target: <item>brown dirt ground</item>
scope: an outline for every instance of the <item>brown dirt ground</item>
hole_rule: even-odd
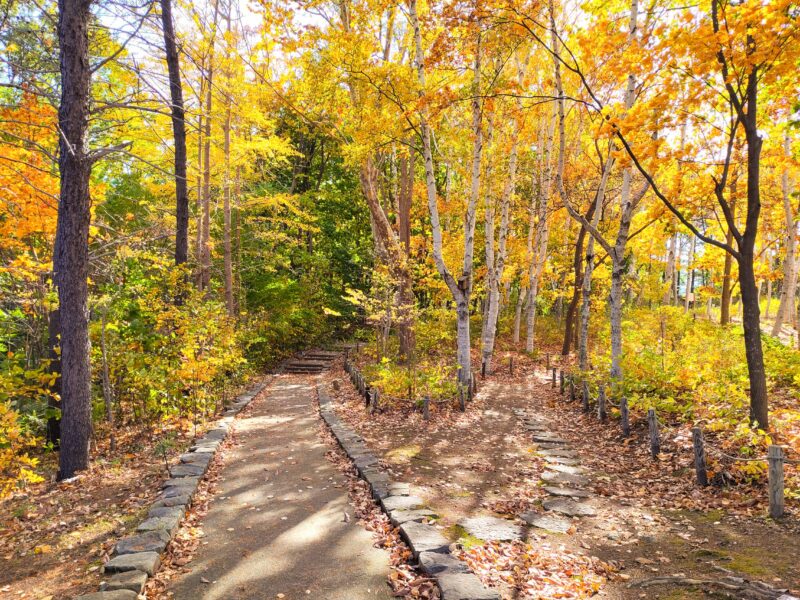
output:
[[[512,411],[519,408],[551,422],[553,431],[568,441],[592,475],[593,505],[598,509],[597,517],[581,519],[567,535],[533,532],[532,547],[546,554],[537,576],[545,580],[573,572],[585,557],[597,557],[603,566],[590,575],[600,581],[598,594],[607,598],[699,598],[719,589],[664,585],[642,588],[636,585],[657,576],[673,575],[716,580],[730,572],[780,588],[800,589],[798,501],[787,500],[788,517],[777,524],[767,518],[764,488],[747,485],[699,489],[694,485],[688,429],[666,428],[661,459],[655,463],[648,454],[646,426],[636,421],[631,440],[623,441],[613,416],[606,425],[563,398],[551,386],[541,363],[520,355],[514,358],[514,374],[510,374],[507,359],[480,387],[480,393],[464,414],[449,406],[434,406],[430,422],[423,421],[421,413],[405,403],[393,407],[383,398],[384,411],[377,415],[369,415],[340,367],[327,376],[343,383],[334,395],[339,413],[363,436],[395,479],[409,482],[437,513],[445,534],[487,561],[513,551],[510,547],[481,550],[481,541],[467,537],[456,524],[467,515],[490,514],[513,518],[530,509],[541,511],[540,502],[545,496],[538,479],[545,466],[532,440]],[[508,585],[508,579],[499,586],[507,598],[518,598],[523,587],[533,597],[553,597],[534,590],[543,588]],[[566,576],[562,597],[586,597],[595,591],[579,592]],[[488,579],[497,579],[497,569],[489,569]]]
[[[43,455],[39,471],[47,479],[0,502],[0,555],[2,562],[0,573],[0,598],[48,600],[60,600],[84,593],[97,591],[100,569],[118,539],[131,533],[144,518],[167,476],[163,458],[155,453],[155,445],[164,433],[170,432],[175,436],[166,454],[171,463],[190,446],[195,435],[201,435],[205,428],[201,424],[196,430],[190,422],[172,421],[161,425],[159,430],[122,426],[116,430],[117,450],[111,453],[107,433],[100,429],[92,446],[91,467],[72,482],[55,482],[58,454]]]

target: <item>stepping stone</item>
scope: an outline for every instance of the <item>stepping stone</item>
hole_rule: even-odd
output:
[[[200,481],[200,477],[182,477],[184,478],[167,479],[162,486],[163,489],[174,488],[181,488],[193,490],[196,488]]]
[[[200,465],[206,467],[213,457],[213,453],[207,452],[192,452],[181,455],[180,460],[180,464]]]
[[[540,425],[527,424],[523,427],[528,431],[533,432],[545,436],[549,434],[550,429],[548,426]]]
[[[162,552],[170,540],[170,535],[166,530],[161,529],[157,530],[153,530],[120,539],[115,545],[114,550],[117,555],[132,554],[142,552]]]
[[[561,487],[549,486],[545,486],[543,489],[549,494],[555,496],[573,497],[584,498],[590,497],[591,494],[585,490],[574,488]]]
[[[103,590],[111,592],[118,590],[129,590],[138,595],[143,592],[147,579],[147,574],[141,571],[128,571],[115,574],[105,583]]]
[[[207,463],[205,465],[191,464],[182,464],[170,468],[170,474],[172,478],[195,477],[203,475],[206,471]]]
[[[418,559],[419,565],[423,572],[429,575],[434,576],[442,572],[459,573],[468,573],[469,570],[465,563],[455,558],[448,553],[421,552]]]
[[[545,457],[545,461],[549,464],[553,465],[555,464],[562,465],[575,466],[580,465],[580,461],[574,458],[569,458],[554,456]]]
[[[542,435],[538,434],[533,436],[533,441],[541,443],[558,445],[567,444],[567,440],[555,436],[547,435]]]
[[[476,575],[469,573],[456,573],[444,572],[437,576],[436,580],[441,592],[441,596],[442,600],[500,600],[500,596],[498,592],[484,587]]]
[[[538,453],[546,457],[558,457],[573,458],[578,456],[578,453],[576,451],[565,448],[554,447],[554,448],[538,450]]]
[[[414,521],[410,521],[401,525],[400,530],[402,536],[408,544],[415,558],[422,552],[436,552],[445,553],[449,551],[449,546],[450,542],[436,529],[432,526]]]
[[[435,513],[429,509],[417,509],[415,510],[400,509],[389,512],[389,516],[390,520],[395,526],[412,521],[417,521],[421,522],[425,519],[431,519],[437,517]]]
[[[157,530],[164,530],[170,534],[170,536],[174,534],[180,523],[182,517],[175,515],[169,515],[171,516],[155,517],[151,517],[142,522],[137,528],[137,532],[143,532]]]
[[[485,541],[505,541],[518,540],[522,538],[522,528],[505,519],[489,516],[480,516],[465,519],[458,523],[471,535]]]
[[[172,507],[189,505],[192,497],[188,494],[182,494],[177,496],[171,497],[163,497],[153,504],[152,507]]]
[[[140,552],[142,553],[128,554],[118,556],[105,563],[103,568],[105,573],[113,573],[138,570],[152,576],[157,569],[160,563],[159,553],[153,552]]]
[[[190,495],[194,492],[194,489],[190,487],[171,487],[164,489],[161,495],[162,498],[171,498],[183,496]]]
[[[408,483],[400,482],[394,482],[389,485],[389,489],[393,495],[400,496],[410,496],[410,486]]]
[[[549,515],[544,515],[534,512],[527,512],[520,516],[531,526],[551,532],[556,533],[567,533],[572,526],[572,522],[566,519],[560,517]]]
[[[549,464],[547,468],[553,471],[566,474],[572,475],[576,475],[585,474],[586,470],[579,466],[572,466],[560,464]]]
[[[567,484],[568,485],[583,486],[589,484],[589,479],[583,475],[575,475],[564,473],[549,471],[545,471],[541,476],[542,480],[549,483],[561,485]]]
[[[149,509],[148,518],[157,517],[165,517],[174,518],[179,521],[183,518],[185,511],[183,507],[157,507]]]
[[[555,512],[574,517],[581,516],[592,516],[596,515],[595,509],[587,504],[574,500],[563,498],[549,498],[544,500],[542,504],[545,509]]]
[[[423,507],[424,502],[421,498],[414,496],[394,496],[394,495],[383,499],[381,502],[385,511],[388,512],[401,509],[406,509],[411,510]]]

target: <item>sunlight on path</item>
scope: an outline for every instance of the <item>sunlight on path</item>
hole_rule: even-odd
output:
[[[237,429],[237,445],[226,460],[218,492],[202,525],[205,536],[196,557],[189,565],[191,572],[170,586],[175,598],[188,600],[197,598],[216,599],[274,598],[281,594],[288,598],[323,598],[331,600],[388,599],[391,595],[386,583],[389,566],[388,553],[372,547],[372,536],[353,519],[345,521],[344,513],[354,514],[348,503],[346,480],[324,456],[328,449],[318,437],[318,420],[314,400],[314,388],[300,377],[278,377],[267,396],[255,402],[251,413],[240,419]]]

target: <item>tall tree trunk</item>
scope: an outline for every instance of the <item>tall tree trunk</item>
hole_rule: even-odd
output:
[[[217,24],[219,15],[219,0],[215,0],[211,37],[209,44],[205,77],[206,96],[205,101],[205,123],[203,157],[203,189],[201,238],[199,289],[207,291],[210,285],[211,269],[210,213],[211,209],[211,166],[210,162],[213,90],[214,86],[214,66]]]
[[[522,311],[524,307],[526,291],[520,284],[518,291],[517,301],[515,305],[515,309],[513,329],[513,343],[516,347],[520,341],[521,321]]]
[[[552,185],[552,152],[554,132],[559,115],[558,108],[554,105],[551,120],[540,129],[540,136],[546,138],[540,145],[543,149],[540,161],[540,176],[538,193],[532,195],[532,202],[536,205],[531,207],[531,213],[529,221],[529,228],[534,228],[534,214],[536,218],[535,233],[532,241],[529,232],[528,273],[529,281],[526,320],[526,352],[533,352],[535,343],[535,322],[539,284],[547,258],[547,249],[549,237],[549,222],[547,213],[549,204]],[[557,169],[563,169],[563,160],[558,163]],[[556,178],[562,177],[563,173],[557,174]]]
[[[795,297],[797,285],[797,259],[796,255],[797,237],[797,223],[792,205],[793,183],[789,176],[789,170],[787,166],[782,173],[782,197],[783,201],[786,243],[786,253],[784,259],[783,269],[784,273],[779,305],[771,332],[773,336],[778,336],[785,320],[793,320]],[[791,141],[787,131],[784,140],[784,153],[787,158],[791,158]]]
[[[726,325],[730,323],[730,313],[732,294],[732,271],[734,258],[730,253],[726,253],[724,263],[722,287],[720,306],[720,325]],[[736,183],[734,179],[731,185],[731,197],[730,204],[732,213],[735,219],[735,210],[736,202],[735,198],[736,192]],[[732,247],[734,238],[732,229],[729,226],[726,235],[726,244]]]
[[[91,169],[91,160],[87,150],[90,95],[89,23],[91,19],[91,0],[59,0],[57,25],[61,79],[61,95],[58,113],[60,190],[54,254],[54,277],[58,292],[61,329],[61,436],[58,478],[66,479],[89,466],[89,442],[92,428],[91,417],[91,388],[88,295],[89,261],[88,240],[91,216],[89,184]]]
[[[583,249],[586,233],[585,228],[581,225],[576,241],[575,245],[573,261],[573,271],[574,275],[573,288],[573,293],[567,308],[565,320],[565,331],[561,354],[565,357],[569,355],[574,337],[575,325],[578,304],[580,300],[581,296]],[[594,207],[594,203],[591,203],[591,211]],[[591,214],[586,218],[591,219]]]
[[[668,246],[664,280],[667,287],[663,297],[662,303],[670,306],[677,297],[673,295],[675,279],[677,240],[677,233],[673,233],[668,240]]]
[[[169,82],[171,102],[171,115],[174,144],[174,162],[176,197],[176,234],[174,258],[176,266],[186,263],[188,258],[188,239],[189,209],[187,171],[187,150],[185,124],[185,115],[178,54],[172,15],[171,0],[160,0],[162,16],[162,25]]]
[[[691,302],[690,298],[692,297],[694,285],[694,273],[693,264],[696,245],[696,236],[691,236],[689,253],[687,259],[687,272],[686,289],[684,301],[684,313],[687,313]]]
[[[231,27],[231,8],[229,5],[226,15],[227,30],[226,45],[226,100],[223,149],[224,155],[224,171],[223,220],[224,285],[225,301],[228,315],[232,317],[235,313],[235,308],[233,288],[233,264],[231,234],[231,203],[232,191],[231,168],[231,137],[232,87],[230,68],[231,53],[230,48],[232,36]]]
[[[480,95],[480,37],[478,39],[473,70],[475,86],[472,103],[473,154],[472,159],[471,191],[464,217],[464,248],[462,272],[457,281],[449,271],[443,259],[442,229],[439,212],[432,152],[431,130],[428,121],[427,109],[424,103],[420,111],[420,127],[422,135],[424,164],[426,179],[426,191],[431,227],[433,257],[438,271],[448,287],[456,304],[457,320],[457,357],[459,368],[459,381],[465,385],[471,380],[469,304],[472,290],[472,276],[476,209],[480,188],[480,163],[483,143],[481,128],[482,105]],[[421,30],[417,12],[417,0],[409,0],[409,15],[414,35],[415,61],[420,97],[424,98],[426,84]]]
[[[48,357],[49,361],[48,372],[54,376],[48,399],[48,418],[46,428],[46,441],[57,449],[60,443],[61,379],[60,340],[61,330],[59,312],[58,308],[49,311],[48,320]]]
[[[398,197],[398,237],[403,249],[406,263],[410,260],[411,220],[411,214],[413,199],[414,170],[415,154],[412,148],[406,153],[402,153],[399,163],[399,177],[400,183]],[[415,298],[413,290],[413,280],[408,263],[399,275],[398,299],[400,308],[398,312],[398,324],[399,352],[401,362],[407,362],[413,358],[415,339],[413,326],[414,320],[413,313],[415,305]]]
[[[494,252],[494,227],[493,222],[487,220],[487,272],[489,279],[489,305],[482,343],[482,357],[487,373],[491,373],[491,366],[497,331],[497,323],[500,310],[500,291],[499,287],[504,273],[507,254],[507,239],[509,228],[509,219],[511,199],[515,191],[518,153],[519,119],[516,115],[513,120],[511,146],[508,164],[508,174],[501,200],[501,219],[497,253]],[[487,202],[492,202],[487,193]],[[519,80],[524,74],[519,73]]]

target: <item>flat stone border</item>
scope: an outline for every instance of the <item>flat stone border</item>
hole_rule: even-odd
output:
[[[143,591],[148,578],[154,575],[160,564],[160,554],[164,551],[176,532],[198,486],[219,446],[228,435],[232,421],[247,405],[271,383],[272,377],[262,382],[254,384],[236,399],[216,422],[215,426],[191,446],[188,452],[180,456],[179,464],[170,467],[170,478],[163,483],[161,494],[152,505],[146,519],[138,526],[135,534],[118,540],[114,548],[114,556],[103,566],[103,573],[111,575],[102,585],[99,592],[78,596],[73,600],[135,600]]]
[[[354,464],[360,477],[369,484],[373,497],[390,519],[391,523],[399,528],[401,536],[409,546],[422,571],[435,580],[441,592],[441,600],[500,600],[500,595],[495,591],[484,587],[476,575],[470,572],[466,564],[451,555],[448,540],[434,527],[423,522],[424,518],[435,516],[424,504],[422,499],[410,495],[408,484],[391,481],[386,473],[379,467],[377,457],[369,451],[363,439],[336,415],[329,393],[324,386],[318,384],[319,413],[345,453]]]

